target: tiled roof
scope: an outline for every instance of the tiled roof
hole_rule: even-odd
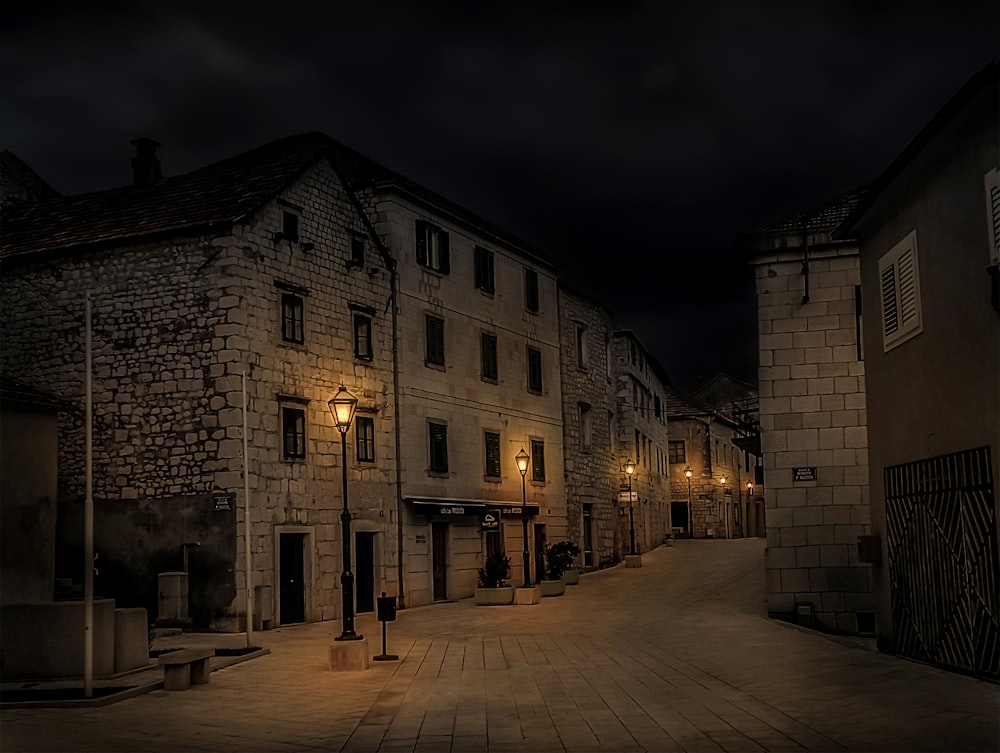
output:
[[[443,210],[483,231],[505,240],[543,263],[552,265],[544,254],[464,208],[361,155],[319,131],[290,136],[182,175],[167,177],[146,188],[131,186],[74,196],[61,196],[13,207],[5,213],[0,233],[0,259],[8,259],[44,251],[80,249],[103,244],[139,241],[155,237],[198,232],[211,227],[224,227],[254,212],[319,160],[329,157],[339,175],[354,189],[393,187]]]
[[[709,404],[694,400],[669,387],[665,387],[664,402],[668,420],[695,417],[712,417],[735,426],[736,422],[733,418],[724,412],[716,409]]]
[[[749,235],[775,234],[782,235],[802,232],[804,226],[808,233],[830,232],[846,219],[862,200],[869,186],[865,185],[855,189],[841,196],[826,201],[802,211],[750,231]]]
[[[330,140],[322,134],[312,133],[286,138],[180,176],[163,178],[150,188],[127,187],[73,196],[58,197],[12,208],[4,217],[0,255],[4,259],[45,250],[79,248],[111,242],[129,241],[228,224],[255,210],[326,153]]]
[[[35,408],[45,408],[56,411],[71,410],[76,409],[73,404],[58,397],[29,385],[5,374],[0,374],[0,403],[27,406]]]

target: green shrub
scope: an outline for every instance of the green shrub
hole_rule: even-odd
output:
[[[547,545],[544,551],[546,567],[546,579],[551,580],[559,580],[565,572],[573,567],[575,563],[575,558],[582,552],[577,545],[570,541],[562,541],[551,545]]]
[[[511,569],[509,557],[503,552],[497,552],[487,558],[484,566],[478,570],[479,582],[479,588],[493,588],[504,587],[508,585],[507,579],[509,578]]]

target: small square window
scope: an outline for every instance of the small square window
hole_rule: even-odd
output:
[[[495,334],[484,332],[481,335],[481,373],[482,379],[494,382],[498,381],[498,361],[497,338]]]
[[[538,274],[535,270],[525,268],[525,306],[528,311],[537,313],[539,310],[539,281]]]
[[[289,293],[283,293],[281,298],[282,304],[282,339],[287,342],[302,344],[304,340],[304,302],[300,296]]]
[[[299,242],[299,217],[294,213],[286,210],[282,212],[282,232],[287,240],[294,242]]]
[[[436,473],[446,473],[448,469],[447,432],[447,425],[435,423],[429,423],[429,471]]]
[[[441,366],[445,365],[444,333],[444,320],[434,315],[426,314],[425,319],[426,343],[426,363]]]
[[[362,238],[356,236],[351,239],[351,264],[354,266],[363,267],[365,262],[365,243],[363,238]]]
[[[416,257],[419,265],[443,274],[450,274],[449,234],[432,223],[417,219],[415,226],[416,236]]]
[[[491,294],[495,292],[494,266],[494,256],[493,252],[477,245],[474,249],[474,268],[475,286],[481,290]]]
[[[371,360],[373,356],[372,341],[372,324],[370,316],[354,313],[354,352],[356,357],[365,360]]]
[[[532,392],[541,393],[543,388],[542,371],[542,356],[541,351],[535,348],[527,347],[527,353],[528,375],[528,390]]]
[[[355,420],[356,444],[356,458],[358,462],[367,462],[371,463],[375,462],[374,418],[363,416],[358,416]]]
[[[282,418],[283,440],[283,458],[287,460],[301,459],[305,457],[305,412],[302,408],[281,408]]]
[[[531,477],[532,481],[541,482],[545,482],[544,441],[533,439],[530,441],[531,447]]]
[[[500,434],[493,432],[485,432],[485,476],[489,478],[501,478],[500,438]]]
[[[670,464],[681,464],[686,463],[686,455],[685,442],[682,440],[670,440],[668,444],[668,458]]]

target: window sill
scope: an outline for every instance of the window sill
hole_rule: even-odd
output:
[[[446,371],[446,367],[444,364],[440,364],[431,362],[425,360],[425,367],[441,371]]]
[[[450,478],[451,473],[447,470],[428,470],[427,473],[428,476],[436,478]]]

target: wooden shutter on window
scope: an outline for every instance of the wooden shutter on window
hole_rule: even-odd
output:
[[[884,350],[887,351],[922,331],[916,237],[915,230],[911,233],[880,259],[878,268],[882,313]]]
[[[482,377],[488,379],[497,379],[498,373],[497,340],[495,335],[488,333],[482,333],[481,339],[482,355]]]
[[[444,324],[443,320],[435,316],[430,315],[426,315],[426,360],[431,363],[443,365],[445,356],[444,351],[444,337],[443,330]]]
[[[532,480],[537,481],[545,481],[545,475],[544,448],[544,442],[537,440],[532,440],[531,444],[532,446],[531,458],[532,468]]]
[[[491,477],[501,477],[500,442],[500,435],[496,433],[488,432],[485,435],[485,475]]]
[[[430,450],[431,470],[436,471],[447,471],[448,467],[447,446],[447,426],[442,424],[436,424],[432,423],[430,426]]]
[[[448,233],[441,230],[437,230],[438,239],[439,257],[440,262],[439,271],[443,274],[450,274],[450,262],[449,239]]]
[[[424,221],[420,220],[416,220],[415,225],[416,251],[416,258],[419,265],[427,266],[427,244],[428,224]]]

